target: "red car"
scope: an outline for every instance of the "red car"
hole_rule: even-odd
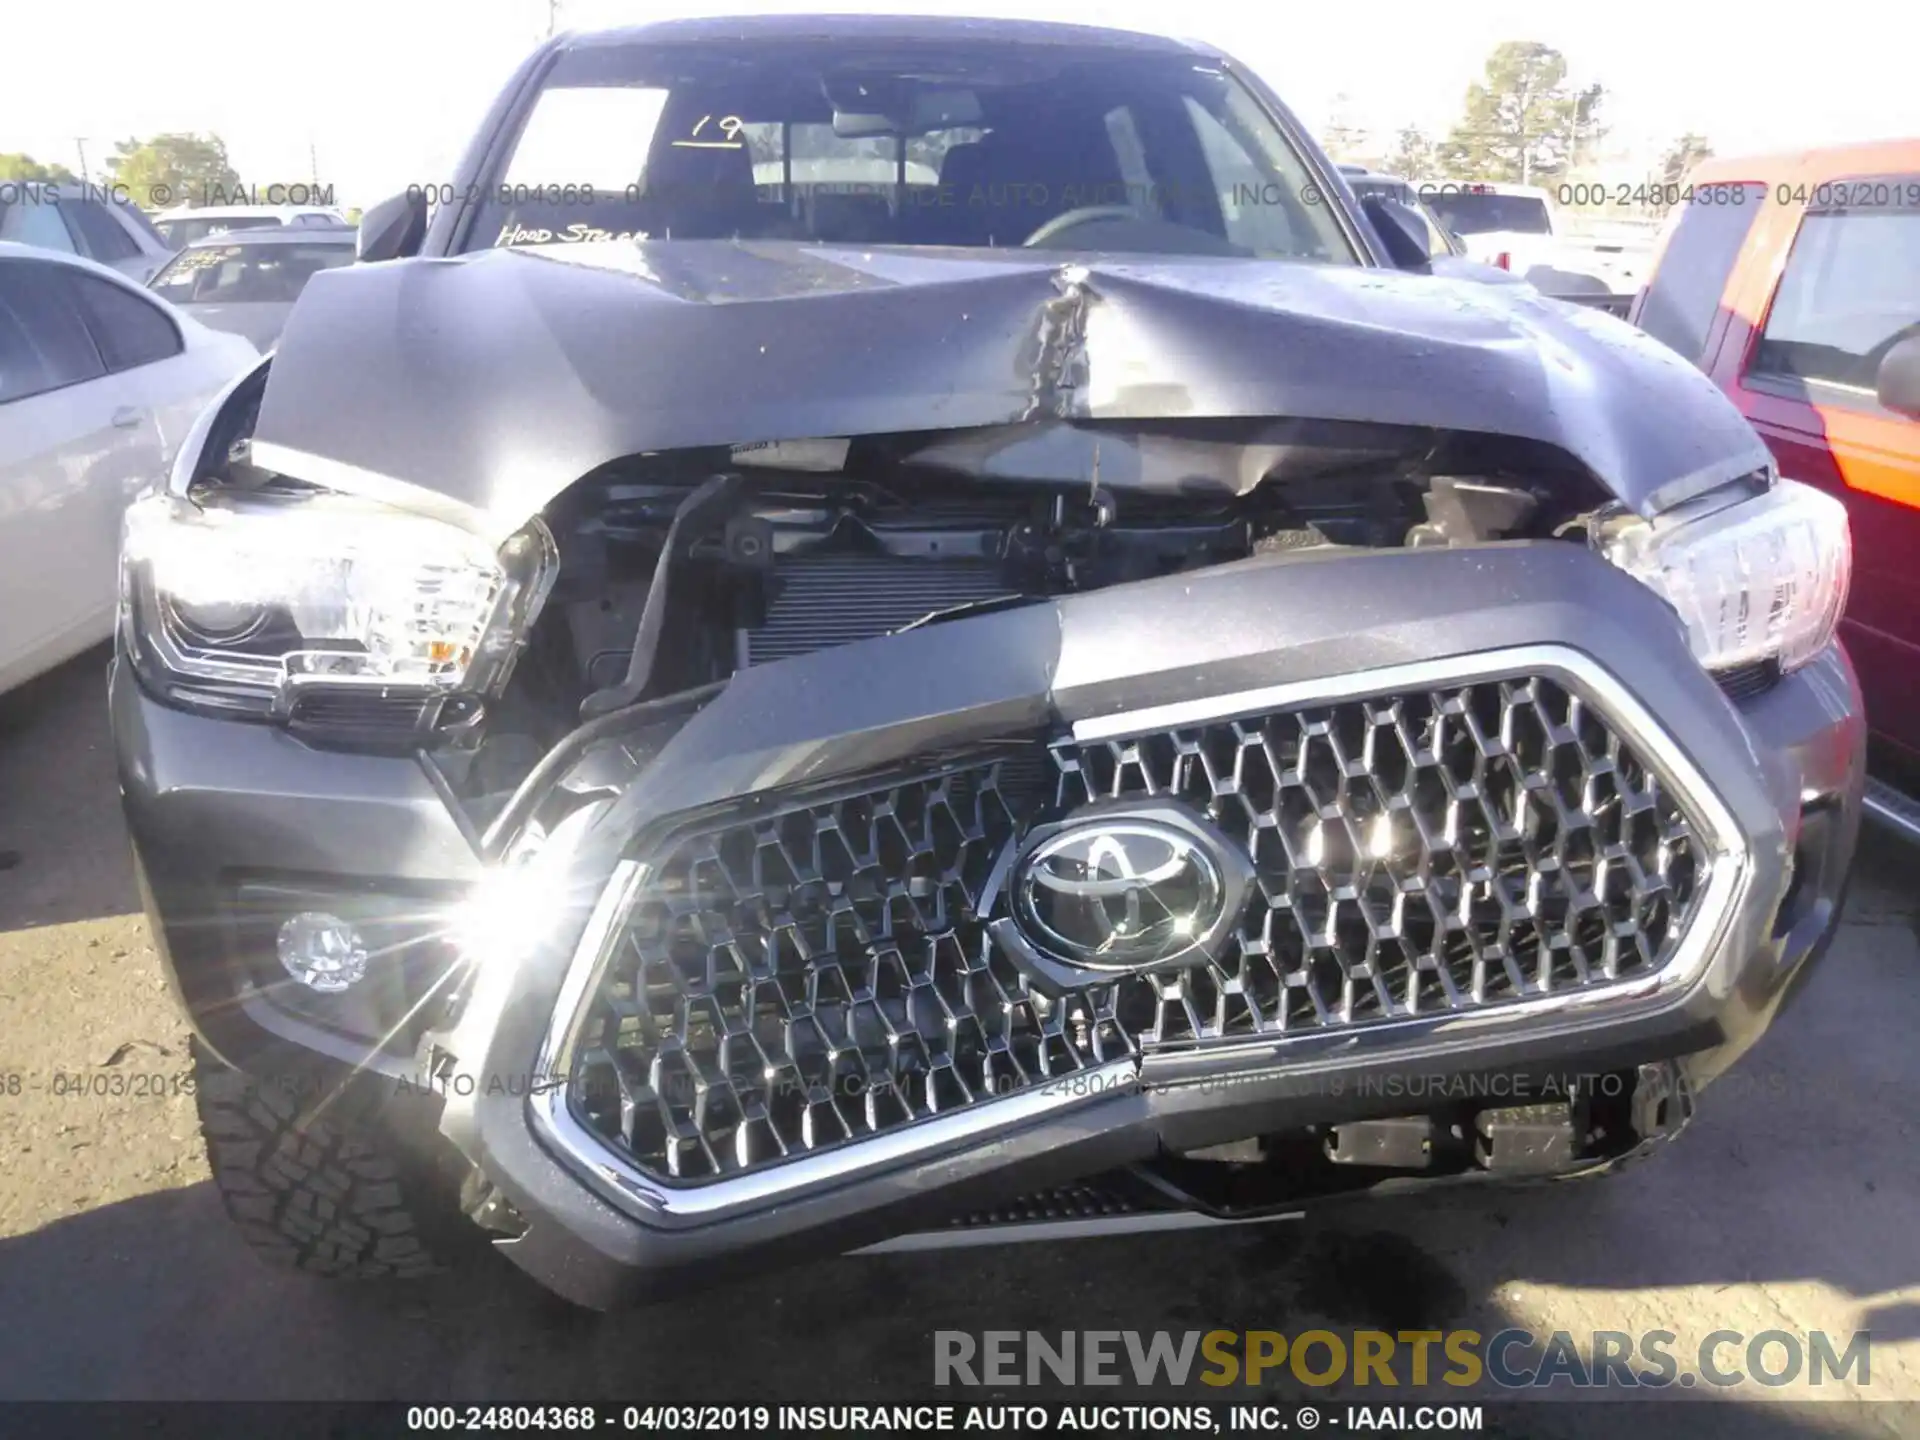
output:
[[[1863,685],[1880,778],[1920,795],[1920,138],[1781,155],[1708,160],[1689,174],[1656,252],[1654,270],[1630,318],[1711,375],[1771,447],[1783,475],[1828,489],[1848,506],[1854,543],[1853,590],[1842,631]],[[1919,821],[1920,810],[1882,792],[1883,802]]]

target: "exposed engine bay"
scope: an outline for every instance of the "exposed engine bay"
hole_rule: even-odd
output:
[[[1242,561],[1301,563],[1354,552],[1594,537],[1620,504],[1576,458],[1550,444],[1518,436],[1311,418],[1106,422],[1044,418],[1005,426],[694,448],[632,455],[600,467],[554,497],[538,515],[558,557],[552,583],[504,688],[490,697],[456,692],[426,702],[403,688],[351,694],[316,686],[297,699],[287,723],[310,741],[353,748],[429,749],[477,824],[486,825],[561,742],[587,722],[639,704],[713,686],[746,669],[992,610]],[[219,417],[193,489],[297,498],[326,488],[264,467],[252,453],[260,383]]]
[[[1531,442],[1334,422],[1210,422],[1154,428],[1043,424],[937,436],[879,436],[633,457],[588,476],[550,505],[546,518],[561,553],[561,571],[513,690],[559,731],[608,708],[720,680],[737,670],[1005,606],[1262,556],[1310,557],[1340,550],[1471,544],[1549,536],[1605,502],[1605,492],[1566,458]]]

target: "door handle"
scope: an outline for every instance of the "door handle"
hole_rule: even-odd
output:
[[[141,424],[144,413],[141,408],[132,406],[123,406],[113,412],[110,423],[115,428],[131,429],[136,428]]]

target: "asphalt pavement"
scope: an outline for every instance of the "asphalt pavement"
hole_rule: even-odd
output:
[[[1824,1384],[1688,1386],[1701,1433],[1920,1434],[1920,1406],[1776,1405],[1777,1400],[1920,1400],[1920,1164],[1912,1083],[1920,1073],[1920,854],[1876,837],[1861,864],[1843,933],[1801,998],[1730,1078],[1706,1092],[1692,1129],[1665,1154],[1610,1179],[1520,1191],[1467,1189],[1348,1204],[1305,1221],[1220,1232],[843,1259],[617,1316],[593,1316],[547,1296],[502,1260],[397,1289],[335,1284],[266,1270],[228,1228],[207,1173],[191,1101],[174,1083],[187,1072],[186,1037],[146,933],[120,823],[104,700],[104,654],[89,654],[0,703],[0,1398],[522,1400],[771,1398],[845,1403],[905,1397],[931,1385],[935,1330],[1435,1329],[1674,1332],[1683,1367],[1712,1331],[1871,1332],[1870,1374]],[[1597,1433],[1590,1409],[1547,1405],[1526,1433]],[[952,1395],[958,1401],[1038,1399],[1015,1389]],[[1269,1387],[1279,1397],[1307,1395],[1289,1376]]]

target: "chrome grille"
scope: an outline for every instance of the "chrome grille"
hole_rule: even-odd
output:
[[[976,907],[996,858],[1048,798],[1040,748],[1032,743],[1011,753],[697,832],[670,844],[626,919],[619,950],[595,999],[576,1085],[588,1123],[673,1179],[712,1177],[878,1133],[1080,1070],[1103,1043],[1119,1058],[1131,1052],[1116,1031],[1094,1045],[1068,1034],[1065,1009],[1030,995],[1022,974],[986,944]]]
[[[1201,964],[1116,981],[1115,1015],[1148,1049],[1461,1010],[1652,974],[1669,958],[1696,894],[1702,859],[1690,822],[1650,768],[1593,707],[1553,680],[1535,677],[1347,702],[1054,749],[1063,808],[1105,797],[1149,795],[1186,800],[1253,856],[1259,890],[1225,952]]]
[[[750,808],[689,821],[657,843],[581,1023],[570,1090],[577,1116],[649,1174],[699,1183],[841,1146],[1133,1056],[1475,1010],[1652,975],[1667,964],[1695,909],[1708,861],[1692,824],[1662,779],[1598,709],[1553,678],[1525,676],[1258,713],[1091,742],[1037,738],[823,794],[756,796]],[[1258,879],[1236,931],[1211,956],[1050,996],[991,942],[981,908],[995,864],[1028,829],[1094,800],[1150,796],[1184,802],[1249,853]]]

